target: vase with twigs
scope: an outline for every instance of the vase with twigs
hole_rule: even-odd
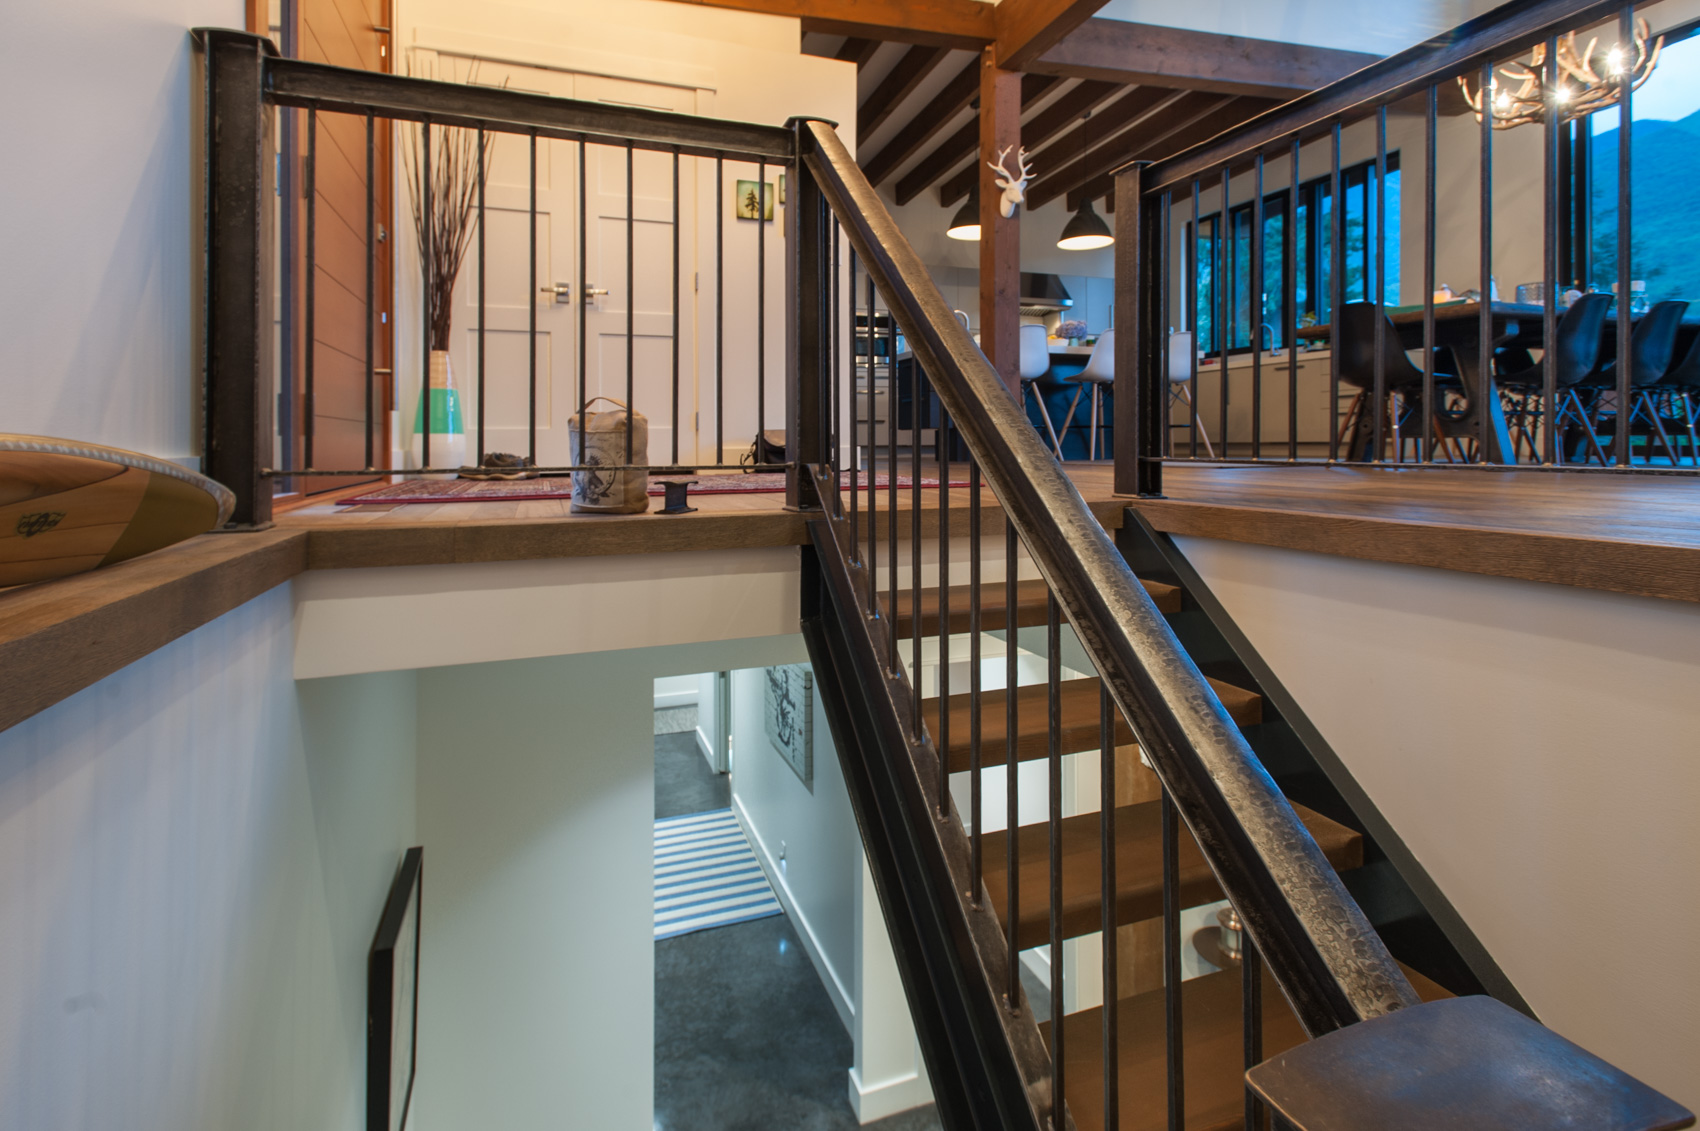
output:
[[[467,448],[463,408],[449,361],[455,284],[469,245],[480,185],[480,172],[488,174],[493,136],[486,133],[481,161],[476,130],[433,125],[411,127],[404,136],[405,164],[419,257],[429,346],[428,375],[414,420],[413,453],[415,466],[459,467],[466,462]],[[429,435],[428,461],[424,438]]]

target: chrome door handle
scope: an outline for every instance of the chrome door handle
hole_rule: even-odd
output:
[[[610,293],[608,289],[588,285],[584,288],[583,295],[583,301],[588,304],[593,301],[597,296],[605,296]]]
[[[546,285],[540,288],[541,293],[552,294],[556,304],[565,304],[571,302],[571,283],[557,283],[553,285]]]

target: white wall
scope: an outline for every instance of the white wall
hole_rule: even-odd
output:
[[[699,700],[701,681],[698,676],[671,676],[654,680],[654,705],[657,710],[672,707],[697,705]]]
[[[1543,1021],[1560,1033],[1693,1107],[1700,1103],[1700,980],[1684,946],[1663,943],[1700,933],[1700,910],[1686,896],[1700,862],[1694,688],[1700,684],[1700,608],[1693,604],[1190,538],[1177,541],[1217,596]]]
[[[193,188],[200,173],[192,158],[191,26],[243,26],[240,0],[89,0],[75,5],[9,5],[0,42],[0,103],[13,108],[0,126],[0,141],[9,167],[0,210],[0,339],[6,342],[0,373],[7,406],[6,431],[62,436],[126,447],[173,460],[198,455],[198,385],[191,236],[198,222]]]
[[[813,779],[806,785],[767,740],[764,728],[765,671],[756,668],[732,671],[733,806],[854,1043],[855,1061],[849,1072],[849,1101],[863,1123],[929,1102],[932,1098],[883,918],[867,870],[859,834],[820,695],[814,694]],[[788,648],[764,659],[767,664],[808,662],[801,637],[793,637]]]
[[[1498,0],[1415,0],[1393,5],[1374,5],[1355,0],[1278,0],[1272,3],[1247,4],[1238,0],[1213,0],[1177,5],[1159,0],[1110,0],[1097,12],[1098,17],[1386,55],[1410,47],[1497,6]]]
[[[289,674],[290,604],[278,588],[0,735],[0,1065],[0,1126],[37,1129],[121,1127],[143,1131],[220,1131],[232,1127],[347,1129],[364,1127],[365,955],[394,869],[412,837],[411,680],[388,675],[295,688]]]

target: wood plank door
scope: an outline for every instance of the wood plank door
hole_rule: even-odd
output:
[[[362,116],[291,111],[294,171],[290,289],[295,311],[286,390],[285,453],[300,464],[329,469],[389,466],[389,414],[393,344],[390,312],[392,195],[391,128],[382,120],[373,123],[369,156],[367,120]],[[305,61],[383,72],[391,70],[391,0],[287,0],[284,11],[285,51]],[[370,476],[334,478],[297,477],[295,493],[312,494],[368,480]],[[310,228],[312,270],[308,271]]]

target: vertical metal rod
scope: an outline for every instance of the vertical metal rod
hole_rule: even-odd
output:
[[[724,155],[717,153],[715,161],[715,435],[716,465],[725,464],[724,449],[724,166]]]
[[[577,368],[578,389],[577,408],[579,450],[574,462],[582,461],[585,416],[588,404],[587,340],[587,263],[588,210],[587,197],[587,150],[585,141],[579,140],[577,157],[578,191],[577,209],[578,213]]]
[[[1435,324],[1434,295],[1436,288],[1438,120],[1439,85],[1435,84],[1428,89],[1425,117],[1424,232],[1423,360],[1422,417],[1422,459],[1433,463],[1435,445],[1440,441],[1434,372]]]
[[[1619,104],[1616,267],[1617,289],[1616,405],[1613,443],[1614,463],[1625,468],[1631,463],[1630,443],[1632,298],[1631,228],[1632,218],[1632,124],[1633,68],[1626,64],[1619,78],[1620,96]],[[1626,53],[1633,42],[1634,4],[1625,4],[1619,11],[1619,45]]]
[[[1248,1071],[1263,1061],[1262,960],[1249,930],[1242,921],[1241,940],[1242,1012],[1244,1050],[1244,1067]],[[1264,1124],[1262,1103],[1250,1089],[1245,1088],[1245,1120],[1248,1131],[1258,1131]]]
[[[1299,136],[1295,135],[1290,144],[1290,190],[1288,195],[1284,228],[1284,331],[1288,354],[1288,460],[1296,462],[1298,458],[1298,330],[1300,319],[1297,303],[1297,212],[1302,183],[1300,166],[1301,148]]]
[[[635,205],[634,150],[628,143],[626,150],[625,186],[626,190],[626,299],[625,402],[626,406],[624,462],[629,465],[634,462],[634,438],[635,416],[634,388],[635,376]]]
[[[888,435],[887,467],[888,487],[888,583],[891,608],[894,614],[897,607],[898,589],[898,510],[899,498],[897,452],[898,401],[896,371],[897,329],[894,317],[889,317],[890,303],[888,299],[886,335]],[[888,635],[890,650],[888,667],[895,674],[899,669],[898,644],[894,621],[891,631]]]
[[[1061,723],[1060,606],[1054,591],[1048,592],[1046,632],[1047,657],[1048,749],[1049,922],[1051,1047],[1052,1057],[1051,1103],[1051,1127],[1057,1131],[1064,1129],[1065,997],[1065,961],[1062,919],[1062,761]],[[1010,910],[1012,921],[1019,915],[1013,904]]]
[[[1254,172],[1252,227],[1250,245],[1250,288],[1248,299],[1250,344],[1252,349],[1252,388],[1251,455],[1253,460],[1261,459],[1261,421],[1262,413],[1261,362],[1263,349],[1262,330],[1265,315],[1263,293],[1264,157],[1260,151],[1255,157]]]
[[[680,154],[676,146],[672,155],[672,290],[671,364],[672,400],[671,408],[672,438],[670,461],[673,466],[679,465],[679,439],[682,428],[680,416],[680,317],[681,297],[680,202]]]
[[[1366,279],[1366,291],[1372,286],[1375,312],[1374,337],[1374,378],[1373,401],[1375,412],[1372,434],[1373,452],[1370,462],[1381,462],[1385,457],[1386,427],[1389,410],[1386,367],[1385,260],[1386,188],[1387,159],[1386,146],[1386,109],[1385,105],[1378,108],[1376,118],[1376,152],[1374,170],[1376,182],[1375,215],[1374,274],[1372,283]]]
[[[1212,269],[1218,333],[1218,359],[1220,383],[1220,399],[1218,407],[1218,435],[1219,455],[1225,459],[1229,453],[1229,356],[1234,344],[1231,301],[1233,286],[1230,263],[1234,236],[1231,218],[1231,192],[1230,169],[1225,164],[1221,171],[1221,201],[1217,231],[1217,256]]]
[[[433,420],[430,363],[432,324],[430,297],[433,281],[433,233],[431,224],[423,224],[422,273],[422,385],[423,425],[421,451],[421,468],[431,467],[431,436]],[[428,116],[421,125],[422,147],[422,214],[427,217],[432,216],[432,160],[431,123]]]
[[[950,489],[948,422],[941,401],[935,433],[935,461],[938,466],[938,565],[937,569],[938,607],[938,655],[940,715],[939,754],[940,794],[940,817],[949,815],[949,776],[948,753],[950,746],[949,711],[944,709],[950,700],[951,688],[950,673],[952,620],[950,566]]]
[[[478,301],[476,348],[477,427],[478,441],[476,463],[482,466],[486,453],[486,232],[485,226],[486,206],[485,131],[481,126],[477,132],[477,279]]]
[[[849,330],[851,340],[849,353],[850,367],[850,409],[849,413],[850,435],[850,519],[852,535],[851,544],[852,562],[857,565],[861,560],[861,535],[859,522],[860,468],[860,449],[856,417],[858,404],[856,380],[860,367],[856,357],[856,306],[858,267],[857,254],[853,245],[849,249],[848,279],[851,320]]]
[[[1484,108],[1479,129],[1480,148],[1479,257],[1480,293],[1478,331],[1478,374],[1470,408],[1475,415],[1478,428],[1477,445],[1477,462],[1489,463],[1492,409],[1488,402],[1490,390],[1494,388],[1492,365],[1493,338],[1492,329],[1493,278],[1492,273],[1493,201],[1492,150],[1494,113],[1492,108],[1490,88],[1493,81],[1493,69],[1490,63],[1482,65],[1478,78]]]
[[[1169,1131],[1185,1131],[1183,1013],[1179,919],[1181,914],[1178,877],[1179,815],[1165,788],[1161,800],[1163,940],[1165,1011],[1166,1067]]]
[[[376,299],[375,184],[375,120],[372,112],[368,111],[365,124],[366,166],[366,211],[365,360],[365,404],[364,427],[365,443],[364,468],[371,469],[375,464],[374,416],[375,380],[375,305]]]
[[[832,243],[830,266],[831,274],[829,316],[831,320],[830,349],[831,395],[828,405],[829,421],[829,463],[834,472],[833,484],[836,493],[832,508],[834,514],[842,513],[842,473],[841,444],[843,417],[843,378],[841,336],[843,308],[841,242],[840,220],[834,214],[831,221]],[[853,538],[850,548],[850,559],[853,563],[858,555]]]
[[[1018,945],[1019,901],[1019,795],[1017,734],[1018,730],[1018,582],[1017,533],[1005,507],[1004,518],[1006,536],[1005,559],[1005,710],[1006,807],[1007,945],[1009,958],[1007,1002],[1013,1010],[1020,999],[1020,954]]]
[[[1100,679],[1100,801],[1101,911],[1103,1030],[1104,1128],[1119,1128],[1119,956],[1116,908],[1119,889],[1116,876],[1115,816],[1117,803],[1115,724],[1115,709],[1106,683]]]
[[[316,305],[316,147],[317,125],[316,108],[309,107],[307,118],[307,140],[305,160],[304,193],[306,199],[303,339],[304,392],[303,421],[304,463],[309,468],[313,468],[316,427],[316,396],[315,379],[316,331],[315,325]]]
[[[970,739],[971,898],[977,910],[981,905],[981,889],[983,885],[982,806],[982,701],[982,490],[977,463],[970,451],[968,463],[970,486],[969,509],[970,576],[969,581],[970,689]]]
[[[527,292],[529,297],[528,308],[528,455],[534,466],[537,461],[536,439],[537,427],[537,297],[539,292],[537,268],[537,135],[534,129],[528,137],[529,182],[528,243],[529,281]]]
[[[1190,276],[1187,282],[1187,319],[1192,331],[1192,346],[1188,359],[1189,381],[1189,458],[1196,459],[1198,454],[1199,402],[1199,359],[1205,349],[1199,317],[1200,267],[1199,245],[1201,241],[1200,214],[1201,180],[1195,177],[1191,183],[1192,225],[1186,262],[1191,264]]]
[[[1330,386],[1329,399],[1330,437],[1329,462],[1338,461],[1341,436],[1340,419],[1338,413],[1342,348],[1341,337],[1341,315],[1344,302],[1344,210],[1342,205],[1341,152],[1341,124],[1337,119],[1331,127],[1331,169],[1329,185],[1330,229],[1330,308],[1329,315],[1330,337]]]
[[[1161,439],[1156,455],[1162,457],[1172,457],[1171,407],[1174,399],[1169,376],[1172,372],[1172,357],[1174,324],[1172,294],[1172,277],[1175,260],[1172,250],[1172,191],[1164,191],[1159,209],[1160,236],[1159,277],[1160,324],[1162,328],[1161,369],[1158,376],[1163,392],[1159,399],[1162,406],[1160,415]]]
[[[762,451],[762,439],[765,435],[765,360],[766,356],[765,325],[765,277],[766,273],[765,242],[767,201],[765,175],[765,162],[758,162],[757,253],[757,330],[756,337],[757,359],[757,413],[756,430],[758,439],[757,452]]]
[[[877,461],[877,446],[875,380],[875,360],[877,341],[875,323],[876,291],[871,272],[867,274],[866,352],[868,441],[867,446],[868,539],[869,547],[868,569],[869,591],[869,606],[878,616],[879,602],[879,563],[878,498],[876,473]]]
[[[913,680],[918,689],[921,672],[922,632],[919,602],[920,598],[922,557],[921,524],[921,440],[925,374],[917,358],[912,362],[910,447],[911,479],[910,553],[912,632],[912,664]],[[921,728],[920,697],[918,693],[911,696],[912,710],[912,725],[918,735]],[[945,800],[941,793],[941,806]]]
[[[1553,426],[1556,422],[1557,388],[1557,292],[1559,288],[1560,201],[1559,184],[1560,121],[1557,99],[1548,100],[1545,125],[1543,223],[1543,342],[1547,345],[1543,358],[1541,416],[1542,449],[1535,457],[1538,462],[1550,464],[1556,461],[1556,443]],[[1558,39],[1554,36],[1546,40],[1544,88],[1555,93],[1563,77],[1556,65]],[[1520,422],[1526,433],[1529,424],[1526,395]]]

